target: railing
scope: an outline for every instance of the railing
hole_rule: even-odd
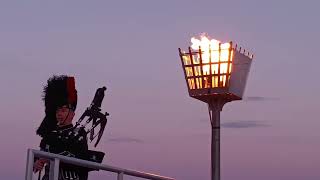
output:
[[[34,159],[35,157],[39,157],[44,158],[50,160],[50,167],[49,180],[58,180],[59,170],[59,166],[60,162],[71,164],[75,165],[94,169],[107,171],[117,173],[117,180],[123,180],[124,175],[143,178],[153,180],[174,180],[173,178],[161,176],[143,172],[125,169],[93,162],[65,156],[46,152],[37,150],[29,149],[28,148],[26,171],[25,180],[32,180],[33,174],[33,169]]]

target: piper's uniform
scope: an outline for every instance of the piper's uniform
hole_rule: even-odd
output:
[[[68,125],[63,127],[57,127],[53,132],[46,136],[41,140],[40,147],[41,150],[49,152],[66,156],[73,157],[81,159],[87,159],[88,152],[88,148],[86,136],[85,132],[83,131],[78,132],[80,135],[77,137],[81,137],[81,140],[76,139],[74,140],[66,140],[65,137],[62,137],[58,134],[67,134],[73,129],[73,125]],[[86,180],[88,176],[88,172],[87,168],[80,167],[78,166],[61,163],[59,171],[59,180]],[[49,180],[49,165],[47,165],[45,169],[45,174],[42,180]]]

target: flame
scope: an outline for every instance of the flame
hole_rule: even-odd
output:
[[[201,75],[212,75],[214,76],[204,77],[204,88],[215,87],[225,87],[227,79],[227,74],[231,72],[231,64],[232,63],[228,62],[230,56],[230,62],[233,54],[230,43],[223,43],[223,45],[220,41],[213,39],[209,39],[206,34],[202,34],[199,39],[192,37],[191,40],[192,45],[191,46],[192,50],[198,51],[201,47],[201,53],[199,53],[192,58],[194,66],[194,73],[196,76]],[[195,82],[198,87],[202,87],[202,78],[196,78]],[[201,63],[202,65],[202,74],[201,71],[201,66],[195,66]],[[211,73],[210,70],[210,66],[209,62],[211,62]],[[220,74],[219,80],[218,78],[218,74]],[[219,86],[218,82],[222,83]],[[229,68],[227,67],[229,63]],[[193,82],[189,84],[194,84]],[[220,69],[219,67],[220,64]]]

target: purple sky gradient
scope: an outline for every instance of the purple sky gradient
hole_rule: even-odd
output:
[[[79,97],[76,120],[90,103],[96,89],[104,85],[108,88],[103,108],[111,114],[103,139],[97,148],[107,153],[105,164],[140,170],[172,177],[181,180],[202,180],[209,179],[210,171],[210,127],[206,104],[188,97],[186,86],[178,54],[178,48],[186,49],[189,45],[190,38],[202,32],[207,32],[210,36],[222,41],[233,41],[255,54],[249,77],[245,94],[247,100],[227,104],[222,113],[221,155],[222,179],[227,180],[302,180],[318,180],[320,176],[320,139],[319,127],[320,87],[318,76],[320,64],[318,57],[320,24],[318,22],[320,2],[316,1],[255,1],[251,0],[237,1],[141,1],[64,1],[56,2],[2,0],[0,4],[0,74],[1,90],[0,97],[1,129],[0,178],[16,180],[24,178],[26,154],[27,148],[38,148],[40,138],[34,133],[44,115],[44,108],[41,99],[42,86],[52,74],[66,74],[75,76]],[[116,177],[107,173],[99,172],[104,177]]]

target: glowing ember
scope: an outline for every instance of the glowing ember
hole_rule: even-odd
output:
[[[211,75],[207,77],[204,77],[203,82],[201,78],[196,78],[196,83],[198,87],[202,87],[202,83],[204,86],[204,88],[219,87],[225,87],[231,71],[231,64],[233,52],[230,43],[221,44],[220,41],[213,39],[209,39],[205,34],[201,34],[199,39],[192,37],[190,42],[192,43],[191,48],[196,51],[200,51],[198,50],[201,49],[201,53],[197,54],[198,55],[193,56],[193,65],[202,64],[202,74],[201,71],[201,66],[195,66],[195,75]],[[210,63],[211,65],[211,73],[210,70]],[[229,68],[227,67],[229,63]]]

